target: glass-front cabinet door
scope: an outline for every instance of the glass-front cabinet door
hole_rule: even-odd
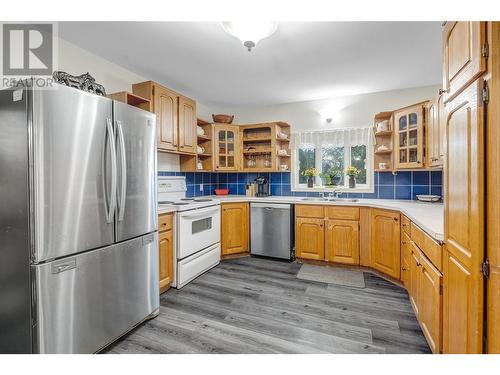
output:
[[[213,133],[214,153],[214,169],[223,171],[225,170],[230,171],[237,170],[238,166],[238,126],[222,125],[214,125]]]
[[[424,105],[420,104],[414,106],[405,108],[401,110],[394,112],[395,117],[395,165],[396,169],[415,168],[424,167]]]

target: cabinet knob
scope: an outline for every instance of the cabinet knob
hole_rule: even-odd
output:
[[[441,95],[448,92],[448,90],[443,89],[439,89],[438,93],[440,94],[438,95]]]
[[[395,220],[396,222],[400,220],[398,218],[394,218],[394,222]]]

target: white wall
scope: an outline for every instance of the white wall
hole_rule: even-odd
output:
[[[413,88],[342,97],[338,98],[290,103],[252,108],[226,109],[221,113],[235,114],[234,122],[238,124],[251,123],[279,120],[292,124],[292,131],[313,130],[340,127],[364,127],[373,124],[374,115],[379,112],[393,110],[422,101],[433,98],[438,92],[439,86],[426,86]],[[332,123],[327,123],[325,118],[321,113],[330,112],[328,116],[333,118]]]

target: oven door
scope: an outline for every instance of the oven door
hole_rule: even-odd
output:
[[[187,257],[220,241],[220,206],[218,205],[178,213],[178,239],[177,256],[179,260]]]

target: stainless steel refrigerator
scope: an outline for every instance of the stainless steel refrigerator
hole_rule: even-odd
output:
[[[0,90],[0,353],[91,353],[99,350],[144,320],[155,315],[159,307],[156,188],[156,115],[128,105],[58,84],[54,89],[33,90],[26,86],[21,90]]]

